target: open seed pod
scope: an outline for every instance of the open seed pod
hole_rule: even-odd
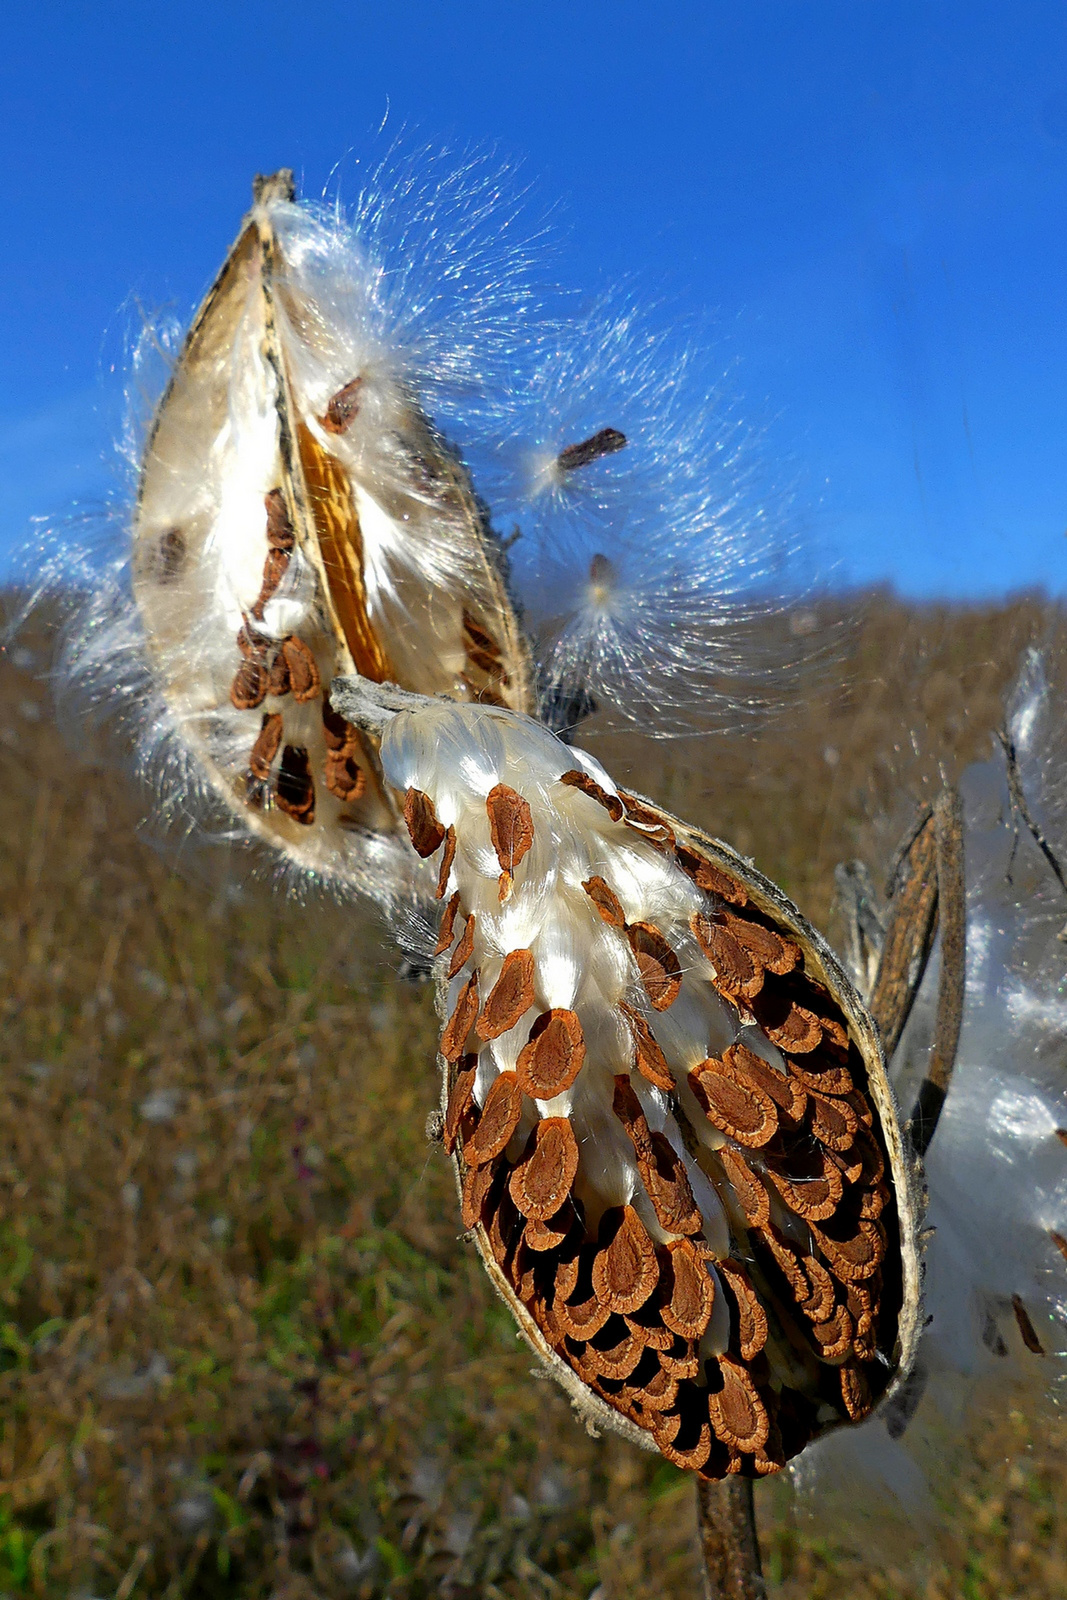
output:
[[[771,1473],[832,1427],[864,1418],[907,1372],[918,1330],[919,1280],[914,1187],[876,1034],[867,1011],[825,944],[781,892],[732,851],[615,786],[599,765],[524,716],[334,685],[339,705],[354,722],[382,729],[382,762],[389,784],[406,791],[405,812],[416,851],[438,864],[444,911],[438,944],[444,1144],[455,1162],[465,1223],[524,1334],[587,1417],[708,1476]]]
[[[134,531],[133,585],[157,679],[182,739],[240,819],[304,868],[344,875],[347,834],[397,835],[402,828],[398,801],[383,776],[374,741],[338,714],[324,688],[338,671],[397,681],[420,691],[526,709],[530,693],[525,650],[504,585],[501,559],[461,463],[421,411],[396,352],[386,348],[374,315],[374,273],[317,216],[294,203],[291,173],[257,181],[254,206],[192,326],[152,425],[143,461]]]

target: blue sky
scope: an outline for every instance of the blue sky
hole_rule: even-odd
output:
[[[1067,589],[1067,9],[1060,4],[765,3],[631,4],[427,0],[140,4],[7,6],[0,35],[0,111],[5,159],[4,249],[0,252],[0,484],[0,571],[31,517],[106,490],[117,410],[116,359],[128,296],[190,312],[232,238],[255,171],[293,164],[309,194],[322,190],[337,159],[372,153],[380,122],[435,144],[491,143],[520,162],[544,206],[562,202],[561,278],[586,289],[633,274],[684,308],[712,314],[735,393],[765,437],[773,471],[798,487],[799,514],[836,560],[839,581],[890,581],[909,595],[983,597],[1034,584]]]

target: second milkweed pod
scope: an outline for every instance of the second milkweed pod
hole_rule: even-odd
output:
[[[340,224],[295,203],[290,173],[256,182],[253,208],[190,329],[152,423],[141,469],[134,528],[133,588],[156,681],[179,737],[213,787],[250,828],[307,869],[361,881],[359,840],[369,835],[397,839],[407,855],[401,801],[384,778],[373,737],[347,723],[323,688],[337,673],[353,671],[427,692],[527,709],[531,695],[525,648],[504,583],[503,560],[461,462],[428,420],[375,306],[375,270]],[[416,868],[410,861],[396,874],[398,889]]]
[[[438,957],[444,1103],[460,1190],[467,1196],[489,1159],[500,1178],[467,1208],[486,1267],[526,1336],[594,1425],[606,1425],[708,1477],[774,1471],[815,1439],[866,1414],[907,1376],[919,1326],[916,1175],[906,1154],[872,1019],[828,948],[785,897],[738,855],[643,800],[623,795],[623,814],[613,817],[592,790],[615,790],[597,763],[529,719],[501,709],[434,702],[357,682],[332,690],[352,721],[380,733],[383,769],[392,787],[415,790],[456,833],[450,939]],[[740,988],[722,984],[716,942],[696,935],[729,922],[732,940],[759,967],[771,1025],[789,1040],[781,1015],[804,1011],[803,1052],[776,1047]],[[491,798],[505,791],[523,818],[523,852],[511,861],[508,896],[501,898]],[[527,1228],[536,1267],[508,1272],[500,1240],[520,1259]],[[455,944],[459,911],[465,915],[463,958]],[[593,785],[572,781],[577,758]]]

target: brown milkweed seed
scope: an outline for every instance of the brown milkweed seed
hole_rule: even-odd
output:
[[[782,976],[793,970],[800,960],[800,950],[798,945],[762,924],[727,911],[724,915],[726,928],[736,942],[742,945],[755,961],[776,975]]]
[[[314,821],[315,799],[314,781],[311,772],[307,749],[286,745],[283,750],[282,759],[277,780],[276,799],[279,808],[301,824],[309,825]]]
[[[835,1296],[834,1282],[824,1266],[813,1256],[805,1256],[802,1265],[812,1291],[804,1298],[798,1298],[798,1306],[812,1322],[819,1324],[827,1322],[833,1311]],[[857,1292],[858,1286],[848,1285],[848,1298],[851,1305],[851,1296]]]
[[[611,1316],[610,1309],[599,1301],[595,1295],[591,1295],[580,1303],[572,1300],[557,1303],[555,1309],[559,1327],[564,1334],[575,1340],[586,1340],[595,1336]]]
[[[583,882],[582,886],[591,899],[604,922],[621,930],[626,928],[626,919],[622,906],[606,881],[601,876],[594,876]]]
[[[620,791],[620,797],[625,807],[625,819],[627,826],[658,846],[674,850],[675,836],[672,829],[660,815],[628,793]]]
[[[652,924],[645,922],[631,924],[627,931],[629,941],[645,989],[654,1010],[661,1011],[670,1007],[678,995],[681,984],[681,969],[677,956],[662,933]]]
[[[592,1266],[592,1280],[594,1292],[601,1303],[618,1313],[635,1311],[644,1304],[655,1288],[659,1277],[659,1267],[652,1242],[633,1206],[610,1208],[602,1218],[599,1235],[600,1247]]]
[[[435,893],[435,898],[442,899],[447,891],[448,883],[455,857],[457,844],[456,830],[453,825],[449,825],[445,837],[445,846],[440,867],[437,887]]]
[[[558,781],[566,785],[577,789],[596,801],[606,810],[613,821],[620,821],[624,814],[624,806],[619,796],[606,790],[588,773],[575,769],[562,773]]]
[[[698,1340],[703,1336],[711,1317],[714,1303],[715,1285],[703,1257],[687,1238],[668,1246],[663,1257],[661,1316],[668,1329],[685,1339]]]
[[[860,1220],[851,1232],[842,1229],[846,1236],[840,1239],[833,1237],[817,1225],[810,1224],[813,1237],[830,1271],[836,1279],[844,1283],[858,1281],[872,1277],[878,1270],[885,1255],[886,1244],[884,1231],[877,1221]]]
[[[603,457],[623,449],[627,444],[627,438],[619,429],[606,427],[584,440],[561,449],[557,458],[557,464],[563,472],[574,471]]]
[[[163,532],[159,539],[157,549],[156,573],[159,583],[166,584],[173,582],[179,575],[184,567],[187,551],[186,540],[180,528],[172,527]]]
[[[404,819],[415,850],[423,858],[430,856],[441,844],[445,837],[445,830],[439,821],[431,797],[414,788],[406,790],[403,809]]]
[[[282,642],[282,651],[288,670],[293,696],[298,703],[308,703],[321,693],[321,681],[318,667],[313,654],[306,644],[295,635],[290,635]]]
[[[465,1227],[472,1228],[484,1223],[488,1214],[491,1194],[497,1174],[497,1168],[492,1164],[478,1167],[469,1167],[463,1179],[461,1215]]]
[[[263,621],[266,605],[278,588],[290,564],[290,555],[285,549],[271,548],[264,563],[263,575],[260,592],[255,603],[251,609],[251,615],[258,620]]]
[[[659,1359],[663,1369],[672,1376],[681,1380],[696,1377],[700,1371],[700,1356],[692,1340],[677,1338],[670,1349],[659,1352]]]
[[[869,1415],[873,1407],[869,1388],[865,1375],[855,1363],[848,1363],[840,1368],[840,1382],[843,1402],[851,1420],[857,1423]]]
[[[252,748],[249,763],[249,767],[253,776],[263,782],[268,781],[271,767],[280,749],[283,733],[283,717],[279,712],[264,715],[259,733]]]
[[[812,1284],[793,1247],[786,1242],[775,1226],[766,1221],[759,1227],[759,1236],[772,1255],[776,1264],[786,1280],[795,1301],[800,1306],[813,1295]],[[832,1285],[827,1313],[833,1302],[834,1295]]]
[[[852,1144],[859,1125],[855,1112],[844,1102],[831,1100],[813,1091],[809,1097],[812,1130],[818,1140],[830,1149],[840,1152],[848,1150]]]
[[[275,698],[281,698],[290,693],[292,685],[288,664],[283,653],[280,649],[270,667],[268,682],[268,693]]]
[[[613,1102],[613,1112],[626,1128],[633,1142],[638,1155],[649,1157],[651,1153],[650,1132],[644,1112],[627,1074],[619,1074],[614,1077]]]
[[[477,1016],[479,1003],[478,996],[478,974],[476,970],[460,991],[452,1014],[442,1034],[440,1047],[441,1053],[448,1062],[455,1062],[465,1052],[466,1042]]]
[[[769,1417],[750,1375],[742,1365],[728,1356],[721,1356],[717,1362],[721,1378],[721,1388],[710,1396],[709,1407],[711,1422],[717,1436],[723,1442],[746,1453],[753,1452],[766,1442],[769,1431]]]
[[[265,504],[267,515],[266,534],[268,545],[271,549],[288,552],[292,550],[295,542],[295,534],[281,489],[274,489],[265,496]]]
[[[491,840],[503,873],[513,875],[515,868],[525,857],[532,845],[534,834],[531,809],[527,801],[513,789],[503,784],[497,784],[489,793],[485,802],[490,823]]]
[[[460,909],[460,895],[457,890],[453,895],[446,906],[441,921],[439,935],[435,947],[434,954],[439,955],[449,948],[453,940],[455,919]]]
[[[779,988],[765,985],[753,1003],[753,1010],[763,1030],[775,1045],[792,1054],[805,1054],[815,1050],[822,1041],[823,1031],[819,1018],[810,1010],[797,1004]]]
[[[677,1410],[666,1409],[653,1418],[652,1426],[654,1439],[661,1452],[666,1454],[674,1438],[678,1434],[682,1420]]]
[[[589,1353],[600,1374],[611,1380],[618,1381],[628,1379],[639,1364],[645,1347],[643,1341],[617,1317],[612,1317],[589,1341]]]
[[[648,1410],[659,1412],[669,1410],[676,1403],[679,1387],[678,1382],[657,1365],[655,1372],[635,1395]]]
[[[840,1098],[854,1093],[853,1080],[847,1068],[831,1060],[824,1051],[820,1050],[813,1054],[808,1054],[801,1061],[789,1060],[790,1073],[807,1089]],[[863,1121],[871,1122],[869,1109],[865,1119],[854,1106]]]
[[[736,1057],[710,1058],[689,1074],[689,1083],[709,1122],[739,1144],[755,1148],[765,1146],[778,1131],[778,1116],[774,1100],[757,1082],[744,1063],[739,1064]]]
[[[671,1462],[684,1470],[698,1471],[707,1463],[712,1447],[711,1431],[707,1422],[684,1418],[672,1441],[666,1444],[659,1443],[661,1451]]]
[[[852,1349],[854,1329],[850,1314],[844,1305],[837,1305],[825,1323],[813,1323],[811,1333],[821,1359],[826,1362],[836,1362],[845,1356]]]
[[[326,432],[336,435],[343,434],[349,427],[359,412],[360,402],[359,396],[363,381],[361,374],[350,381],[330,398],[320,424]]]
[[[362,769],[352,757],[343,753],[328,752],[324,770],[324,780],[328,791],[341,801],[348,802],[360,799],[366,789],[366,778]]]
[[[472,1106],[474,1086],[477,1072],[477,1057],[472,1055],[465,1058],[469,1064],[458,1072],[449,1093],[443,1127],[443,1141],[446,1152],[451,1155],[455,1147],[461,1123]]]
[[[536,1100],[548,1100],[570,1088],[576,1079],[585,1059],[585,1043],[580,1021],[572,1010],[554,1008],[543,1013],[534,1023],[527,1043],[520,1052],[517,1063],[517,1074],[526,1094]]]
[[[737,1336],[739,1350],[743,1361],[752,1362],[766,1344],[768,1332],[767,1317],[746,1270],[737,1261],[722,1261],[717,1264],[717,1270],[733,1300],[735,1314],[731,1321]]]
[[[770,1097],[788,1122],[799,1123],[803,1116],[807,1098],[805,1089],[793,1076],[772,1066],[742,1043],[727,1047],[722,1059],[744,1080],[752,1083]],[[779,1115],[780,1128],[784,1118]]]
[[[564,1241],[577,1220],[577,1215],[571,1201],[567,1200],[555,1215],[547,1219],[528,1219],[525,1228],[524,1237],[530,1249],[536,1252],[543,1252],[554,1249]]]
[[[467,918],[463,932],[452,955],[447,972],[448,979],[452,979],[468,962],[473,952],[474,938],[476,922],[475,914],[471,913]]]
[[[760,1177],[754,1172],[741,1154],[726,1145],[716,1153],[750,1227],[765,1228],[770,1216],[770,1196]]]
[[[635,1063],[642,1076],[656,1087],[669,1092],[675,1090],[675,1082],[662,1051],[643,1016],[633,1008],[624,1003],[619,1007],[629,1025],[635,1048]]]
[[[527,1218],[545,1220],[555,1215],[569,1194],[577,1172],[579,1153],[574,1133],[568,1118],[554,1117],[541,1119],[534,1130],[523,1157],[512,1172],[509,1184],[511,1196],[519,1210]]]
[[[661,1308],[658,1301],[666,1291],[663,1286],[666,1269],[661,1258],[661,1287],[660,1296],[652,1296],[637,1312],[624,1314],[624,1320],[650,1350],[669,1350],[674,1343],[675,1333],[664,1324],[661,1317]]]
[[[1044,1356],[1046,1352],[1035,1330],[1031,1319],[1021,1298],[1017,1293],[1012,1295],[1012,1306],[1021,1337],[1026,1347],[1031,1353]]]
[[[838,1168],[824,1155],[820,1172],[808,1176],[792,1178],[776,1171],[773,1165],[768,1165],[768,1176],[788,1207],[807,1222],[822,1222],[834,1216],[843,1196],[843,1178]]]
[[[690,927],[701,949],[714,970],[714,986],[731,1000],[740,997],[751,1000],[762,987],[764,979],[763,968],[755,962],[749,952],[734,938],[729,929],[696,912],[690,920]]]
[[[471,1165],[484,1165],[504,1150],[515,1132],[521,1116],[523,1095],[513,1072],[501,1072],[489,1087],[476,1129],[464,1147],[464,1159]]]
[[[675,844],[675,857],[684,872],[704,891],[716,895],[734,905],[744,907],[748,902],[747,892],[741,884],[697,851],[687,846]]]
[[[688,1235],[699,1234],[703,1224],[701,1213],[695,1202],[683,1162],[662,1132],[655,1131],[650,1134],[650,1150],[647,1156],[638,1152],[638,1165],[644,1186],[652,1203],[658,1221],[666,1232]]]
[[[515,1025],[534,1004],[534,959],[531,950],[514,950],[505,955],[500,974],[484,1004],[478,1024],[479,1032],[483,1040],[489,1041],[498,1037]]]
[[[245,659],[239,665],[231,685],[230,695],[231,702],[237,710],[249,710],[258,707],[266,697],[268,689],[268,674],[262,662],[252,659]]]

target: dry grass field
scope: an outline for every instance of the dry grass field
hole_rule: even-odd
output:
[[[675,1469],[616,1440],[587,1438],[555,1387],[539,1379],[461,1232],[450,1173],[423,1133],[436,1093],[430,992],[397,983],[388,933],[361,907],[286,903],[220,850],[162,851],[139,825],[146,799],[83,738],[73,750],[57,734],[46,684],[47,643],[31,632],[0,661],[0,1011],[0,1595],[331,1600],[354,1596],[648,1600],[696,1595],[692,1485]],[[618,775],[753,855],[822,926],[830,926],[833,864],[857,853],[882,861],[915,797],[987,750],[1021,646],[1059,624],[1035,596],[981,612],[909,608],[875,595],[846,636],[833,671],[759,736],[655,744],[592,734],[589,742]],[[780,1600],[995,1600],[1067,1594],[1064,1432],[1029,1429],[1024,1405],[975,1422],[970,1464],[953,1488],[954,1521],[923,1569],[866,1559],[844,1524],[834,1541],[804,1531],[773,1484],[759,1490],[771,1591]]]

